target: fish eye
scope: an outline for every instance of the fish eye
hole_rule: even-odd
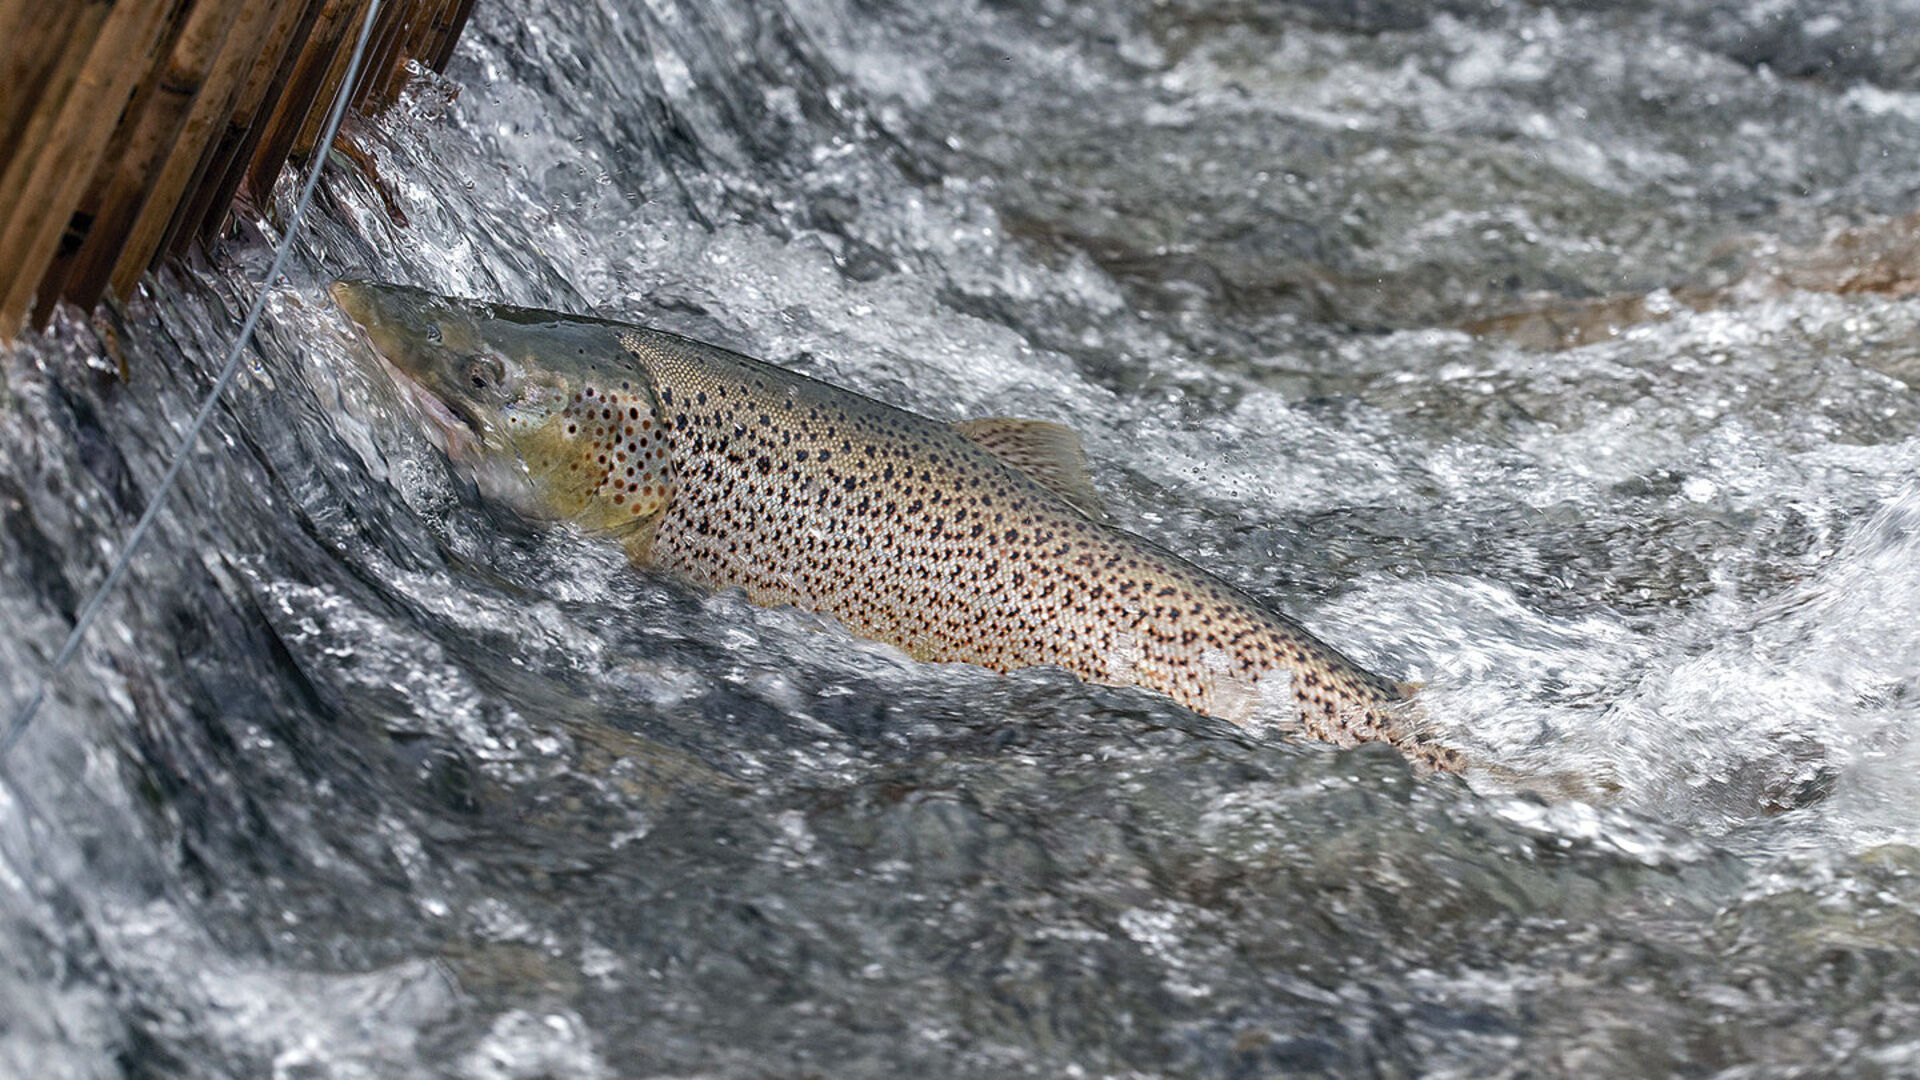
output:
[[[429,343],[437,346],[441,344],[443,340],[443,334],[440,325],[437,323],[429,323],[425,331],[425,336]]]

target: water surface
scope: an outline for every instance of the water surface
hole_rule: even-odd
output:
[[[1920,1071],[1920,522],[1916,193],[1920,179],[1920,8],[1909,2],[1172,3],[485,2],[448,73],[349,135],[374,168],[336,159],[255,347],[133,572],[18,750],[0,792],[0,1074],[56,1077],[1194,1076],[1911,1075]],[[1614,791],[1590,802],[1415,776],[1390,752],[1297,744],[1063,675],[919,664],[820,620],[631,573],[610,545],[517,521],[473,497],[325,301],[324,283],[347,273],[646,323],[730,346],[937,417],[1038,416],[1079,429],[1117,521],[1223,574],[1388,676],[1423,681],[1436,720],[1485,760]],[[208,258],[163,274],[125,311],[63,318],[6,355],[0,406],[0,706],[18,707],[137,515],[257,288],[292,188]]]

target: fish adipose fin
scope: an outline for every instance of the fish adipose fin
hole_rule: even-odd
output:
[[[1087,460],[1078,435],[1070,428],[1052,422],[1015,418],[984,418],[953,423],[954,430],[1060,497],[1092,520],[1105,520],[1107,516],[1101,500],[1092,483]]]

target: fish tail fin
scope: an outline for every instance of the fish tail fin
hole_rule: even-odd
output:
[[[1483,777],[1505,787],[1539,796],[1552,801],[1577,801],[1600,805],[1612,803],[1622,791],[1622,786],[1610,766],[1587,772],[1572,770],[1528,771],[1492,763],[1475,765],[1467,774],[1469,778]]]
[[[1484,779],[1504,787],[1535,794],[1553,801],[1580,801],[1597,804],[1611,803],[1623,789],[1610,765],[1604,765],[1586,773],[1578,770],[1529,771],[1497,763],[1479,760],[1441,739],[1414,693],[1425,684],[1401,682],[1393,685],[1406,697],[1388,707],[1379,723],[1380,737],[1407,756],[1423,772],[1451,772],[1471,780]]]
[[[1446,772],[1464,775],[1473,765],[1462,751],[1439,738],[1424,708],[1411,692],[1421,684],[1395,683],[1393,687],[1403,696],[1370,707],[1359,730],[1365,732],[1360,738],[1386,742],[1407,757],[1421,773]]]

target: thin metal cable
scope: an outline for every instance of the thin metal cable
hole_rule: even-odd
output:
[[[270,268],[218,378],[173,452],[171,463],[137,523],[129,533],[108,574],[83,605],[73,627],[29,699],[16,714],[0,744],[0,769],[43,703],[50,686],[76,654],[85,635],[108,596],[128,571],[132,556],[151,527],[223,393],[237,374],[242,356],[289,256],[300,224],[309,208],[331,146],[356,82],[381,0],[371,0],[350,61],[316,148],[313,161]]]

